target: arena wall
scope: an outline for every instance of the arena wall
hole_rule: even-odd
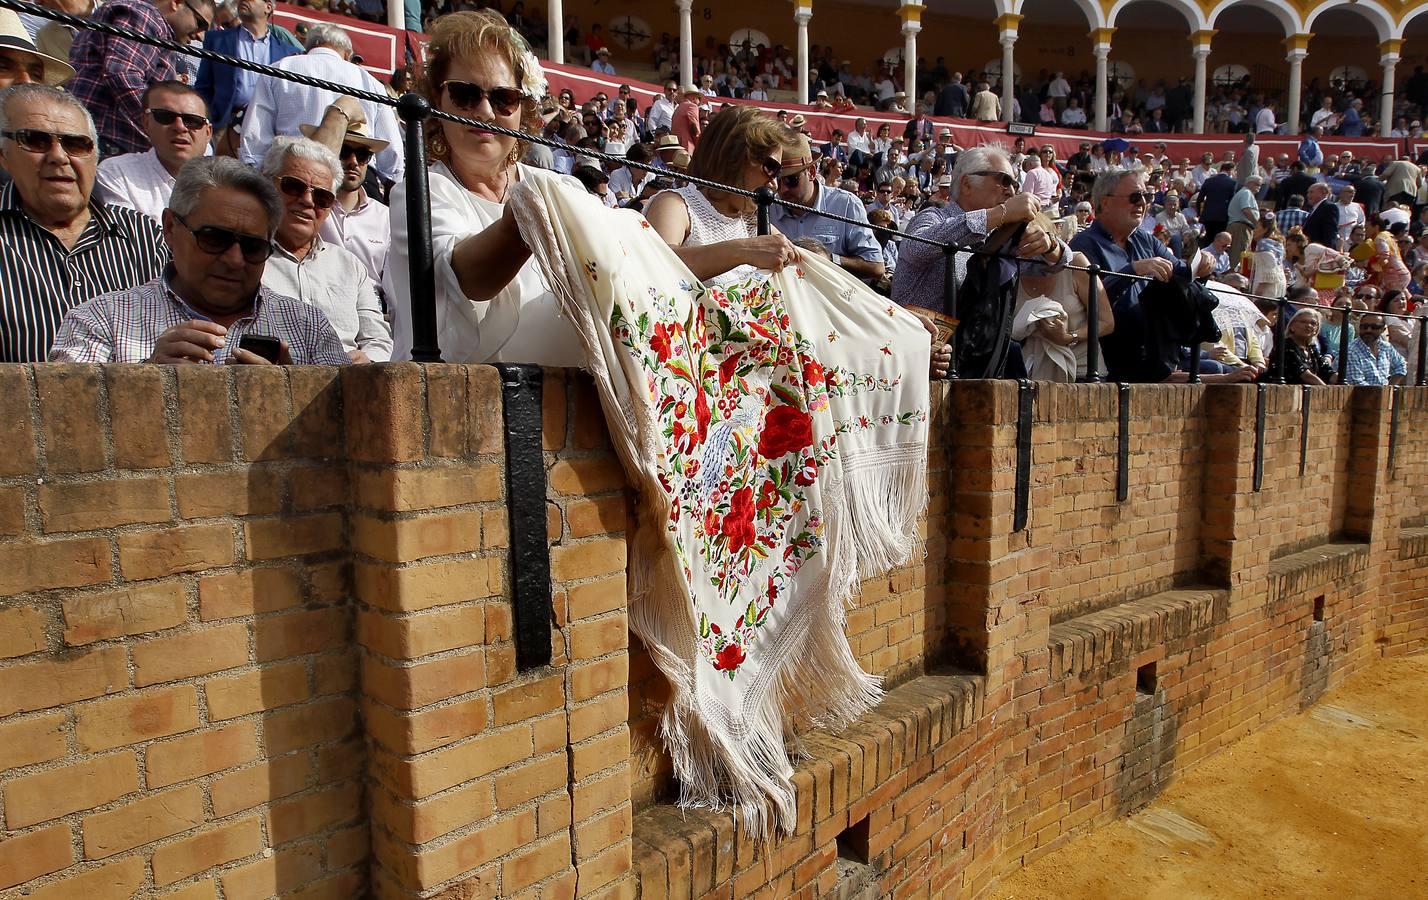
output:
[[[534,427],[514,428],[500,374],[491,367],[399,364],[343,369],[0,366],[0,569],[0,897],[320,898],[980,896],[1005,872],[1152,800],[1181,771],[1270,720],[1297,712],[1369,660],[1428,647],[1428,390],[1135,386],[1126,392],[1126,500],[1118,501],[1121,391],[1115,386],[1035,386],[1022,422],[1020,387],[1008,381],[938,385],[924,556],[864,586],[847,626],[862,665],[886,678],[887,700],[845,733],[806,738],[795,833],[763,849],[736,831],[728,814],[677,810],[655,724],[666,690],[626,623],[626,533],[633,508],[589,381],[577,372],[545,371]],[[545,519],[552,595],[550,665],[518,666],[510,509]],[[511,476],[506,464],[523,449],[544,458],[545,485]],[[1026,527],[1016,531],[1019,469],[1026,486]]]

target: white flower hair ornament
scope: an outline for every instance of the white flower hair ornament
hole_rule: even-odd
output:
[[[548,85],[545,73],[538,59],[534,53],[527,49],[521,59],[522,78],[519,88],[524,95],[537,102],[541,101],[546,95],[548,91]]]

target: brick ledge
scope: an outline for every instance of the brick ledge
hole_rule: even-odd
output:
[[[1216,620],[1216,609],[1226,609],[1228,591],[1211,588],[1187,588],[1163,592],[1054,624],[1049,628],[1050,677],[1052,681],[1085,674],[1110,663],[1128,659],[1150,648],[1192,635],[1210,627]]]

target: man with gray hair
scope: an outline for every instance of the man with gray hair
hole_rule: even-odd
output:
[[[86,108],[73,96],[56,87],[40,84],[19,84],[0,92],[0,158],[13,180],[0,189],[0,246],[5,247],[0,269],[0,362],[43,362],[65,312],[97,295],[141,284],[157,275],[165,260],[158,224],[136,211],[105,204],[93,194],[98,157],[96,128]]]
[[[1250,243],[1260,217],[1257,195],[1263,183],[1263,179],[1258,175],[1251,175],[1234,195],[1228,209],[1229,218],[1227,230],[1231,237],[1231,242],[1228,252],[1230,269],[1237,268],[1244,253],[1250,251]]]
[[[1005,150],[995,146],[981,146],[960,152],[948,185],[949,200],[943,208],[927,206],[914,217],[907,230],[909,235],[962,246],[978,246],[1002,225],[1029,222],[1015,253],[1020,257],[1040,257],[1045,263],[1028,266],[1027,271],[1042,274],[1061,268],[1069,257],[1065,244],[1053,238],[1033,219],[1040,209],[1040,203],[1033,194],[1016,192],[1021,180]],[[938,247],[915,241],[903,241],[899,249],[899,265],[892,282],[892,299],[900,305],[945,311],[945,253]],[[969,255],[956,253],[954,263],[959,284],[965,277]],[[1005,281],[1014,274],[1011,266],[1005,266]]]
[[[349,360],[336,333],[319,308],[268,290],[260,283],[284,209],[278,191],[266,177],[230,157],[205,157],[189,161],[179,173],[162,222],[163,239],[174,259],[159,276],[138,287],[101,295],[68,311],[49,355],[50,361],[83,363],[344,364]]]
[[[322,121],[325,109],[343,95],[276,78],[259,78],[243,122],[239,159],[256,167],[261,164],[275,136],[298,134],[302,125]],[[385,87],[368,72],[350,61],[353,53],[350,37],[335,24],[324,22],[309,28],[305,43],[307,53],[280,60],[274,68],[328,81],[380,95],[385,93]],[[383,178],[391,182],[401,181],[404,170],[401,133],[392,107],[361,101],[361,106],[374,138],[388,142],[387,148],[373,158],[372,167]]]
[[[342,341],[344,349],[353,362],[381,362],[390,360],[393,342],[390,326],[384,319],[376,288],[361,260],[342,246],[323,240],[319,233],[336,202],[336,191],[342,180],[342,165],[331,149],[306,137],[276,137],[264,161],[262,174],[272,180],[282,195],[285,212],[275,234],[276,245],[262,277],[263,286],[276,293],[292,297],[322,310]]]

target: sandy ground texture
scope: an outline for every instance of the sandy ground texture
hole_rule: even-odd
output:
[[[1428,898],[1428,654],[1378,662],[1325,696],[1306,712],[1271,724],[1189,771],[1143,811],[1082,837],[1004,880],[994,896],[1002,900],[1090,900],[1189,900],[1193,898]]]

